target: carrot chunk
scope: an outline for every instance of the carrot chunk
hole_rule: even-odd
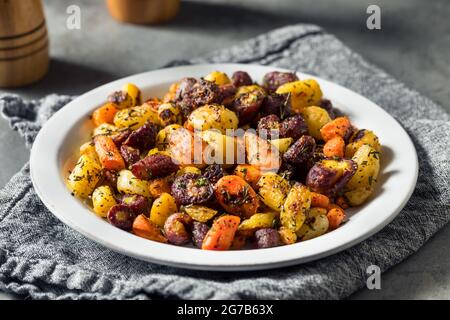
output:
[[[341,207],[341,208],[345,210],[346,209],[350,207],[348,202],[346,198],[342,196],[339,196],[335,201],[337,205]]]
[[[238,216],[230,215],[223,215],[215,220],[211,228],[206,235],[203,241],[202,246],[202,250],[228,250],[232,246],[235,234],[240,222],[240,218]]]
[[[257,184],[262,174],[260,169],[258,167],[246,164],[241,164],[235,167],[234,174],[242,178],[252,186],[252,188],[257,189]]]
[[[320,132],[324,141],[327,141],[337,136],[344,138],[350,134],[351,134],[352,128],[351,124],[348,118],[346,117],[339,117],[324,125],[320,130]]]
[[[111,138],[104,135],[100,135],[95,137],[94,141],[95,145],[95,149],[102,165],[105,169],[110,170],[120,170],[125,168],[125,163],[118,149]]]
[[[329,158],[335,157],[339,157],[343,158],[344,154],[345,143],[342,137],[338,136],[337,136],[333,138],[332,138],[326,142],[323,148],[323,152],[326,157],[331,157]]]
[[[341,208],[337,206],[335,206],[329,210],[327,214],[327,216],[329,223],[329,230],[333,230],[335,229],[341,224],[345,217],[345,211]]]
[[[92,118],[93,122],[96,127],[104,123],[113,123],[114,117],[118,110],[118,108],[112,103],[107,103],[95,110],[93,114],[92,113]]]
[[[319,193],[313,192],[311,192],[311,207],[317,207],[324,208],[328,208],[330,201],[328,197]]]
[[[234,175],[227,175],[218,180],[215,186],[215,192],[216,198],[220,205],[229,213],[241,215],[245,218],[249,218],[256,213],[259,206],[259,199],[256,193],[250,185],[245,180],[238,176]]]
[[[161,234],[161,230],[148,219],[145,215],[141,214],[135,219],[132,226],[132,230],[135,235],[151,240],[159,242],[166,243],[167,239]]]

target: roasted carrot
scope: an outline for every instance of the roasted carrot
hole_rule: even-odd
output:
[[[185,121],[183,125],[184,128],[192,132],[194,132],[194,129],[192,125],[189,121]]]
[[[344,138],[348,135],[351,134],[352,127],[350,122],[348,118],[346,117],[339,117],[324,125],[320,130],[320,132],[324,141],[327,141],[337,136],[341,136],[339,137]]]
[[[261,173],[260,169],[255,166],[250,165],[246,164],[241,164],[235,167],[234,174],[242,178],[247,182],[255,189],[257,189],[257,183],[261,177],[262,173]]]
[[[242,248],[246,243],[247,237],[245,234],[238,231],[237,231],[232,242],[232,244],[230,248],[232,250],[237,250],[242,249]]]
[[[333,230],[337,228],[342,222],[344,219],[346,215],[344,210],[338,206],[335,206],[328,211],[327,216],[329,223],[329,230]]]
[[[230,215],[223,215],[215,220],[211,228],[206,235],[203,241],[202,246],[202,250],[226,250],[230,249],[234,239],[235,234],[240,222],[240,218],[238,216]]]
[[[342,196],[338,196],[340,197],[337,197],[335,201],[337,205],[339,205],[342,209],[346,209],[350,207],[346,198]]]
[[[323,154],[327,157],[331,157],[329,158],[336,157],[343,157],[344,155],[345,143],[342,137],[338,136],[332,138],[326,142],[323,148]]]
[[[95,110],[93,114],[92,113],[92,118],[93,122],[96,127],[104,123],[113,123],[114,117],[118,109],[114,103],[107,103]]]
[[[229,175],[221,178],[215,185],[215,192],[216,198],[221,206],[229,213],[241,215],[247,219],[257,212],[259,205],[259,199],[256,193],[250,185],[245,180],[238,176],[234,175]]]
[[[326,207],[327,211],[328,211],[334,208],[341,209],[342,209],[338,204],[330,202],[327,208]]]
[[[313,192],[311,192],[311,197],[312,195],[311,202],[311,207],[317,207],[324,208],[328,208],[330,202],[328,197],[319,193]]]
[[[159,242],[166,243],[167,239],[162,235],[160,229],[149,220],[145,215],[141,214],[134,221],[132,226],[132,230],[134,234],[140,237]]]
[[[155,199],[159,197],[162,193],[171,193],[171,187],[169,181],[169,177],[162,177],[164,178],[159,178],[153,179],[148,182],[149,186],[150,194],[151,194],[153,199]]]
[[[95,137],[94,141],[95,145],[95,149],[102,165],[105,169],[110,170],[120,170],[125,168],[125,163],[118,149],[111,138],[104,135],[100,135]]]

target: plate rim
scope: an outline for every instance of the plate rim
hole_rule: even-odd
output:
[[[131,244],[136,244],[138,248],[151,247],[156,250],[160,249],[177,248],[176,250],[163,250],[175,253],[180,250],[190,249],[189,255],[199,256],[191,251],[203,252],[200,256],[206,256],[211,260],[218,259],[221,263],[209,263],[194,261],[186,262],[185,259],[161,258],[161,255],[153,256],[132,250],[123,248],[123,244],[118,245],[99,236],[83,227],[80,222],[60,212],[60,207],[56,208],[46,192],[41,189],[41,181],[36,176],[40,158],[39,149],[42,145],[46,133],[63,113],[69,113],[69,107],[79,104],[86,99],[94,99],[90,96],[106,89],[137,78],[154,76],[159,73],[188,69],[199,69],[206,68],[211,70],[222,70],[227,68],[242,69],[262,68],[266,70],[291,71],[283,68],[251,64],[215,63],[213,64],[200,64],[159,69],[140,73],[115,80],[97,87],[81,95],[57,111],[44,125],[39,132],[32,146],[30,154],[30,176],[35,190],[40,199],[53,215],[71,228],[92,240],[119,253],[137,258],[141,260],[188,269],[223,271],[246,271],[277,268],[299,264],[322,258],[345,250],[361,242],[377,233],[393,220],[404,207],[414,191],[417,181],[419,169],[417,151],[410,137],[399,122],[382,108],[367,98],[347,88],[323,78],[301,72],[297,72],[302,78],[307,77],[317,79],[321,85],[325,83],[354,96],[375,107],[396,124],[407,139],[413,153],[413,171],[412,182],[402,201],[398,203],[396,207],[382,222],[377,224],[364,233],[337,246],[302,257],[293,258],[291,253],[288,258],[278,258],[263,262],[253,263],[231,263],[237,254],[251,250],[226,251],[205,251],[162,244],[143,239],[104,223],[122,234],[119,238],[124,239]],[[339,229],[315,239],[291,245],[265,249],[252,250],[258,256],[277,256],[287,254],[298,246],[312,241],[332,239]],[[63,192],[70,197],[70,193],[67,188],[63,188]],[[147,242],[146,246],[140,246],[137,242]],[[92,103],[90,110],[94,109],[96,104]],[[90,216],[100,220],[91,212]],[[110,234],[118,234],[112,230]],[[79,210],[81,206],[81,201],[75,200],[80,203]]]

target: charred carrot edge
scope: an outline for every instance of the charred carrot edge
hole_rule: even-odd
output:
[[[342,137],[338,136],[332,138],[326,142],[323,148],[323,154],[327,157],[343,157],[344,155],[345,143]]]
[[[346,209],[350,207],[350,206],[346,198],[342,196],[339,196],[335,201],[337,205],[341,207],[341,208],[345,210]]]
[[[215,220],[211,228],[206,235],[203,241],[202,248],[204,250],[226,250],[230,249],[234,239],[235,234],[240,222],[240,218],[238,216],[228,215],[224,215]]]
[[[113,103],[107,103],[95,110],[92,115],[92,120],[95,126],[98,126],[104,123],[112,123],[114,119],[115,114],[117,113],[118,109]]]
[[[329,223],[329,230],[333,230],[335,229],[341,224],[345,217],[345,211],[341,208],[337,206],[333,208],[332,208],[328,211],[327,216]]]
[[[321,135],[325,142],[337,136],[341,136],[343,139],[346,134],[351,128],[351,124],[348,118],[346,117],[339,117],[324,125],[320,130]]]
[[[242,248],[245,245],[247,237],[244,233],[240,233],[239,231],[237,232],[236,232],[230,248],[232,250],[238,250]]]
[[[319,193],[313,192],[311,192],[311,197],[312,195],[311,202],[311,207],[317,207],[324,208],[328,208],[330,201],[328,197]]]
[[[330,202],[327,208],[326,206],[326,208],[328,211],[334,208],[342,209],[340,206],[335,203]]]
[[[160,229],[149,220],[145,215],[141,214],[134,220],[132,228],[132,232],[136,235],[143,238],[164,243],[167,243],[167,239],[162,235]]]
[[[94,141],[95,145],[95,149],[102,165],[105,169],[112,170],[120,170],[125,168],[125,163],[119,151],[111,138],[104,135],[100,135],[95,137]]]

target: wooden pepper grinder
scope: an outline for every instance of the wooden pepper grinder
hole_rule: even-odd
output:
[[[107,0],[107,6],[110,13],[117,21],[138,24],[156,24],[165,22],[175,17],[179,9],[180,1],[178,0]]]
[[[48,42],[46,24],[41,0],[0,0],[0,87],[15,87],[27,85],[38,80],[44,76],[47,72],[49,63]]]

